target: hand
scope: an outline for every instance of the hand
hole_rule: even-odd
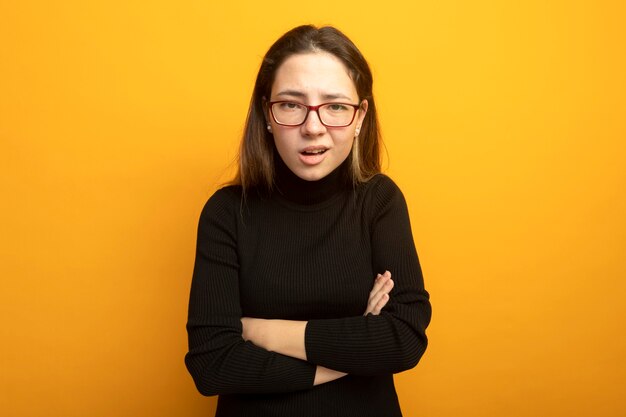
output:
[[[389,300],[389,294],[395,284],[391,278],[391,274],[388,270],[383,274],[378,274],[368,298],[367,308],[364,315],[372,314],[375,315],[379,315],[382,309],[387,303]]]
[[[241,317],[242,329],[242,338],[246,341],[252,342],[253,344],[266,350],[271,351],[302,360],[306,360],[305,337],[306,321],[300,321],[273,319],[261,319],[259,318]]]
[[[251,341],[255,342],[253,339],[257,329],[262,323],[260,319],[245,317],[241,317],[242,329],[242,338],[247,341]],[[256,342],[258,343],[258,339]]]
[[[313,385],[315,386],[329,382],[338,379],[347,375],[346,373],[341,372],[319,366],[317,366]]]

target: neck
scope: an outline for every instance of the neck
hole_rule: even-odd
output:
[[[349,176],[350,156],[346,160],[334,170],[326,176],[316,181],[307,181],[300,178],[289,169],[282,160],[280,156],[276,152],[275,157],[275,178],[276,192],[288,200],[298,204],[309,205],[320,203],[325,201],[349,187]]]

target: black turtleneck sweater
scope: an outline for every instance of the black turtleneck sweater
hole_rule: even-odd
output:
[[[248,191],[243,199],[241,187],[231,186],[220,189],[207,202],[200,216],[196,257],[191,290],[188,321],[189,349],[185,362],[200,392],[206,395],[220,395],[216,416],[260,417],[273,416],[324,417],[343,416],[401,416],[392,374],[415,367],[426,347],[425,329],[430,321],[431,310],[412,236],[406,204],[401,192],[390,178],[381,174],[356,187],[347,182],[347,162],[322,180],[310,182],[299,179],[277,158],[276,189],[272,194]],[[242,339],[241,317],[298,320],[306,320],[305,345],[308,362],[264,350]],[[395,284],[388,303],[379,315],[363,316],[375,276],[390,270]],[[316,365],[348,373],[344,378],[313,387]]]

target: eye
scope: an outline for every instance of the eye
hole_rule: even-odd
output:
[[[348,111],[350,108],[347,106],[343,104],[339,103],[331,103],[326,106],[329,111],[336,113]]]
[[[280,111],[286,111],[284,112],[291,111],[295,111],[300,109],[303,107],[299,104],[294,102],[281,102],[283,103],[279,103],[279,107]]]

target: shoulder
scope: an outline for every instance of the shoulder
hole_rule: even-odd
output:
[[[214,202],[232,202],[236,200],[239,201],[242,197],[243,193],[242,191],[242,187],[238,185],[229,185],[218,189],[214,193],[207,202],[207,204]]]
[[[403,193],[396,183],[388,176],[382,173],[376,175],[360,186],[364,195],[366,201],[370,201],[379,208],[393,202],[399,203],[405,201]]]
[[[371,222],[376,223],[384,219],[393,219],[394,222],[402,222],[402,219],[408,218],[408,208],[403,194],[400,188],[391,178],[384,174],[377,174],[365,183],[361,184],[361,197],[363,213]]]
[[[371,179],[364,183],[366,187],[372,188],[380,191],[385,192],[401,193],[400,189],[396,183],[388,176],[382,173],[374,175]]]
[[[201,221],[216,217],[220,217],[227,214],[232,214],[240,207],[242,199],[242,189],[240,186],[230,185],[219,189],[207,200],[202,210],[200,217]]]

